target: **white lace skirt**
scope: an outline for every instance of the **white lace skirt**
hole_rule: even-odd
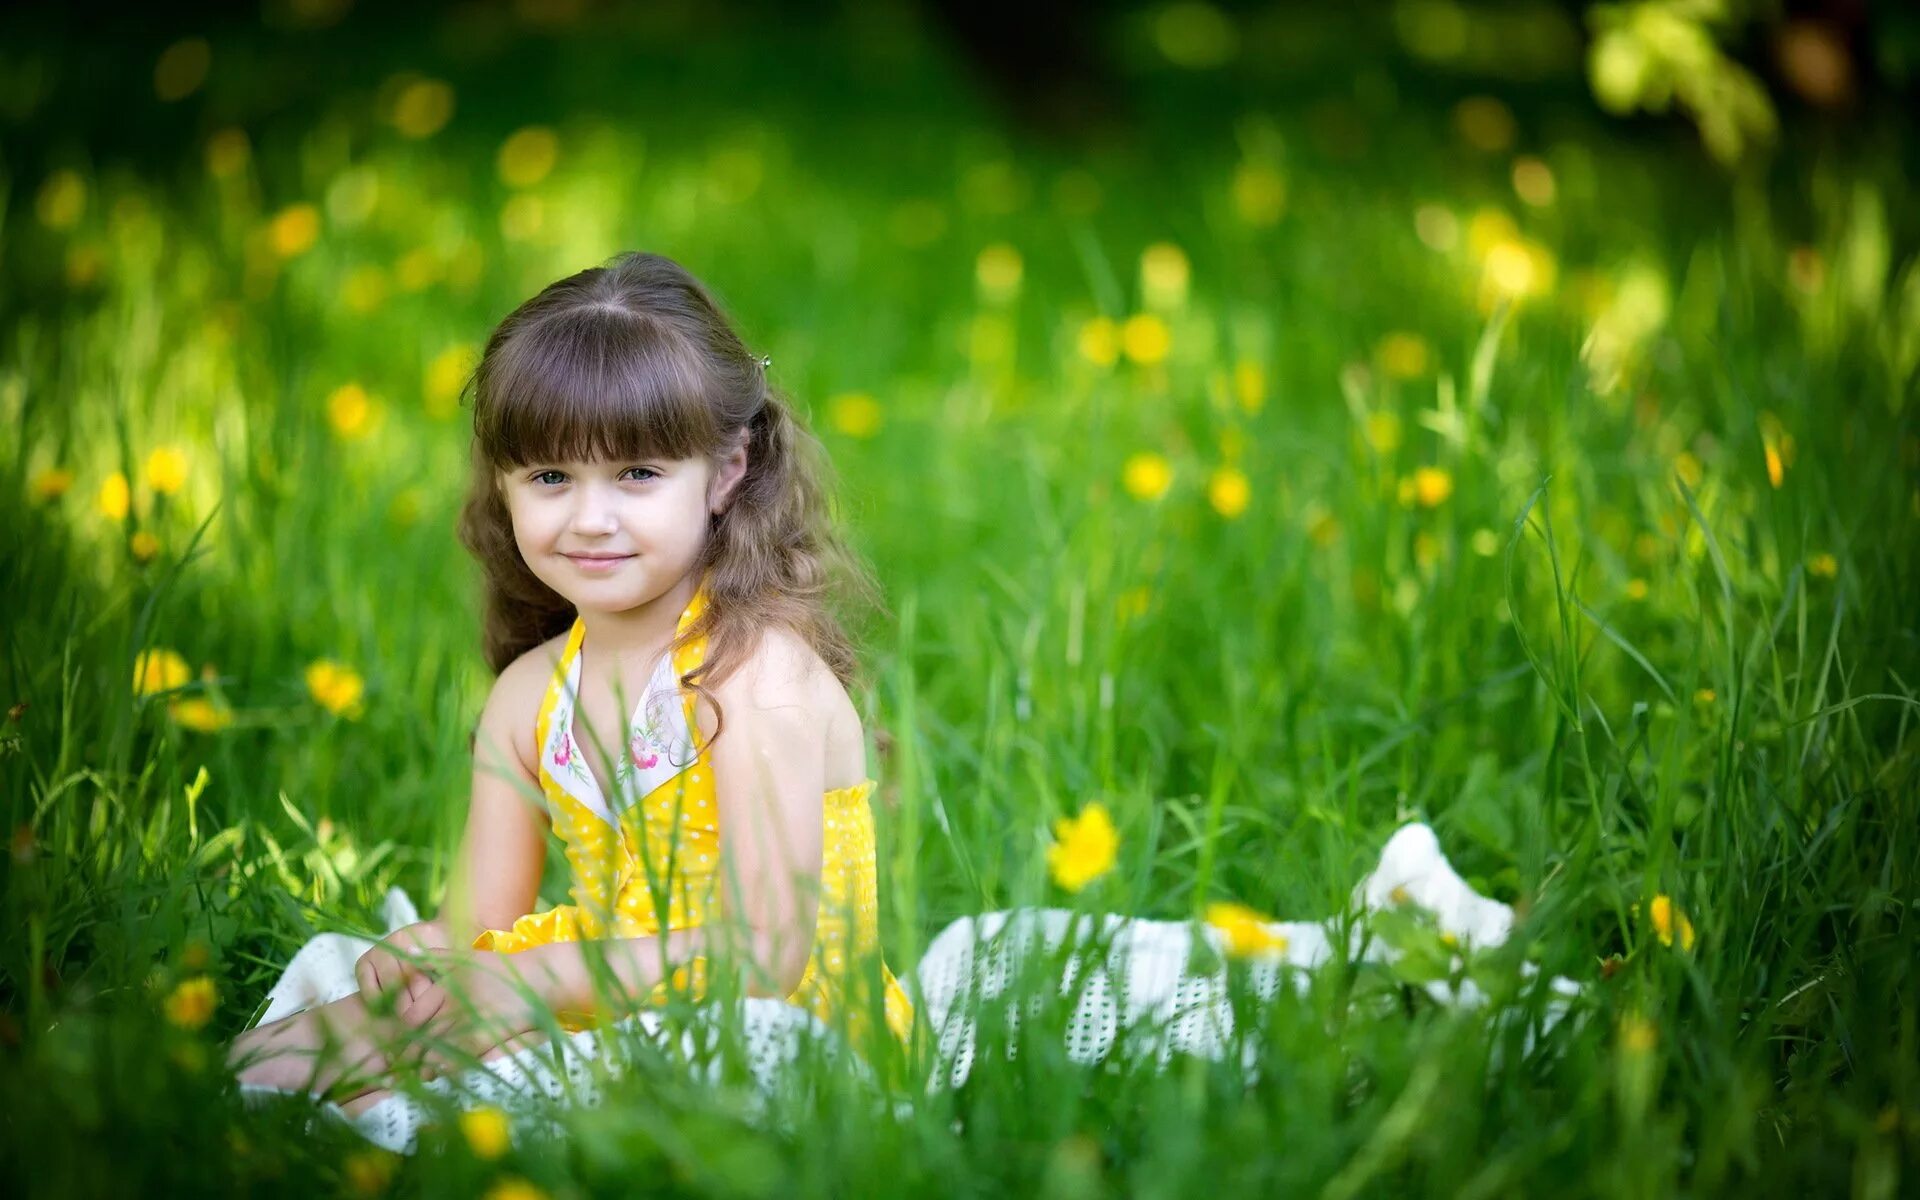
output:
[[[1059,1023],[1070,1059],[1091,1065],[1117,1053],[1164,1063],[1177,1053],[1220,1060],[1235,1041],[1222,932],[1210,926],[1046,908],[1018,908],[956,919],[935,937],[916,967],[900,979],[928,1027],[932,1051],[927,1086],[957,1087],[967,1079],[981,1050],[981,1013],[995,1011],[994,1030],[1009,1033],[1037,1011],[1028,996],[1063,997]],[[529,1046],[423,1085],[429,1093],[460,1106],[493,1105],[516,1115],[522,1131],[557,1103],[596,1104],[602,1084],[631,1066],[629,1047],[671,1044],[664,1014],[648,1010],[606,1029],[575,1032],[554,1043]],[[1354,889],[1347,957],[1364,961],[1393,961],[1393,947],[1364,935],[1366,914],[1407,903],[1430,912],[1435,927],[1462,945],[1485,948],[1505,941],[1514,921],[1510,907],[1475,893],[1450,867],[1429,827],[1409,823],[1391,837],[1377,866]],[[836,1034],[808,1012],[776,999],[746,998],[730,1009],[710,1004],[680,1030],[675,1060],[705,1079],[719,1080],[730,1056],[714,1052],[722,1041],[743,1054],[746,1073],[763,1098],[792,1081],[793,1065],[808,1053],[840,1054]],[[353,966],[371,940],[323,933],[302,948],[270,993],[262,1024],[357,991]],[[1304,988],[1309,973],[1334,955],[1335,923],[1287,920],[1260,926],[1273,949],[1251,957],[1246,984],[1257,998],[1271,1000],[1285,981]],[[328,1103],[321,1110],[386,1148],[410,1153],[434,1107],[410,1095],[395,1094],[354,1117]],[[1425,985],[1439,1002],[1476,1005],[1484,999],[1470,982],[1441,981]],[[418,920],[412,901],[397,888],[389,894],[385,913],[390,930]],[[1544,1023],[1559,1019],[1579,986],[1556,977]],[[1243,1060],[1252,1069],[1258,1047],[1241,1037]],[[279,1090],[242,1084],[250,1102]],[[1037,993],[1030,985],[1035,969],[1047,977]]]

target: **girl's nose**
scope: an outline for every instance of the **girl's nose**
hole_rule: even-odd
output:
[[[579,493],[580,498],[574,507],[570,524],[574,531],[581,534],[614,532],[618,525],[612,504],[592,488],[582,488]]]

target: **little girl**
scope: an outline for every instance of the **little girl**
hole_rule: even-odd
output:
[[[459,533],[485,570],[485,658],[498,675],[478,721],[470,813],[440,916],[399,930],[358,960],[355,992],[241,1034],[230,1055],[244,1085],[331,1094],[350,1115],[413,1102],[387,1090],[390,1049],[445,1067],[428,1045],[529,1064],[541,1007],[572,1032],[648,1011],[677,987],[703,993],[712,964],[740,962],[746,996],[775,998],[861,1041],[878,1015],[893,1038],[909,1035],[912,1005],[879,956],[875,849],[862,724],[848,693],[855,655],[825,603],[835,569],[867,596],[872,585],[828,525],[812,443],[705,288],[672,260],[632,252],[554,283],[507,316],[490,337],[473,379],[473,475]],[[565,848],[570,902],[535,912],[549,826]]]

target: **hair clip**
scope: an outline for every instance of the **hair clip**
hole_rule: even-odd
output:
[[[760,368],[764,371],[770,366],[771,360],[770,355],[763,356],[758,360]]]

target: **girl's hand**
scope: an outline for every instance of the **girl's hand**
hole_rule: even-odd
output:
[[[446,931],[437,921],[425,921],[395,931],[366,952],[356,961],[355,974],[363,1000],[377,1007],[390,999],[405,1004],[423,995],[432,982],[423,972],[419,959],[420,953],[445,950],[452,942]]]
[[[476,1056],[522,1033],[536,1028],[535,1007],[542,999],[509,962],[506,954],[441,949],[426,952],[425,973],[431,978],[399,1006],[400,1023],[451,1043],[455,1047]]]

